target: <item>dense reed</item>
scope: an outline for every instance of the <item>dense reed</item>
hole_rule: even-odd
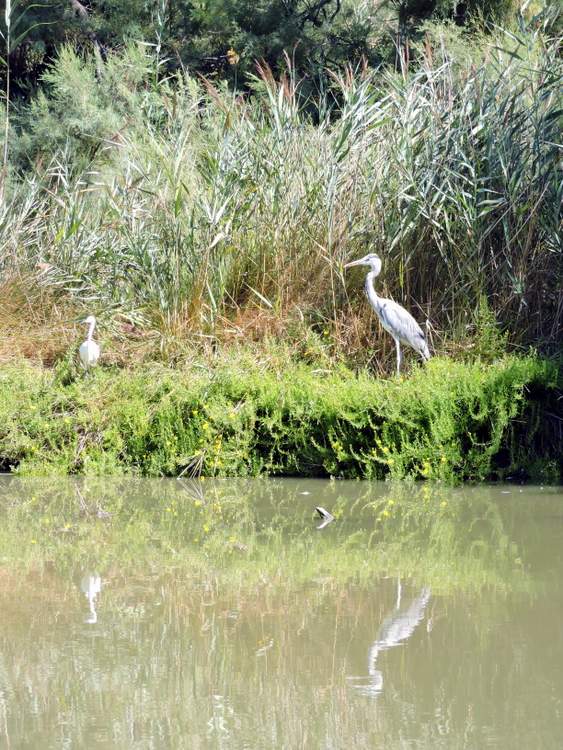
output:
[[[65,49],[24,116],[30,127],[14,137],[11,189],[0,207],[0,279],[5,301],[18,289],[30,303],[17,308],[29,326],[41,318],[57,343],[46,348],[64,351],[69,322],[82,309],[98,313],[107,330],[144,336],[152,332],[160,349],[186,335],[245,338],[285,330],[292,320],[327,336],[339,351],[354,353],[376,343],[375,326],[361,298],[361,276],[343,274],[342,262],[374,248],[385,259],[380,288],[434,328],[434,346],[470,339],[482,299],[516,342],[550,346],[559,340],[562,324],[560,208],[563,188],[558,167],[561,113],[559,44],[536,31],[503,34],[472,46],[446,27],[429,30],[419,67],[404,76],[388,70],[335,73],[331,90],[304,101],[291,71],[279,81],[261,66],[252,95],[239,95],[184,76],[159,81],[153,58],[133,47],[103,62]],[[4,301],[0,306],[5,355],[17,346],[5,342],[15,324],[13,306]]]

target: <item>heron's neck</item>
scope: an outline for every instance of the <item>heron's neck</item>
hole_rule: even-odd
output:
[[[96,324],[93,320],[89,325],[88,333],[87,336],[87,340],[90,341],[92,340],[94,329]]]
[[[365,286],[366,293],[370,302],[376,311],[378,311],[380,307],[381,303],[381,299],[376,293],[374,285],[374,281],[378,274],[374,271],[370,271],[367,275],[366,279]]]

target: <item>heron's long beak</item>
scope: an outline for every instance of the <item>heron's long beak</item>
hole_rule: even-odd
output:
[[[356,260],[345,264],[344,267],[345,269],[356,266],[363,265],[364,263],[364,259],[362,258],[357,260]]]

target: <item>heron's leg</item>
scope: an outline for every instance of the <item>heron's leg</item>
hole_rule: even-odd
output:
[[[400,343],[398,339],[395,339],[396,348],[397,370],[397,376],[401,375],[400,374],[400,369],[402,360],[402,356],[400,347]]]

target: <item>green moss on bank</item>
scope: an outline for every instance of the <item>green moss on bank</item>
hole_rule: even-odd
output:
[[[558,369],[551,363],[530,357],[507,357],[492,365],[466,364],[437,358],[405,380],[378,380],[344,371],[329,374],[290,364],[282,372],[243,367],[241,361],[224,362],[212,369],[197,365],[185,371],[153,366],[130,371],[100,369],[64,386],[54,372],[22,364],[5,368],[0,373],[0,466],[26,475],[59,474],[173,476],[183,474],[246,476],[258,474],[376,478],[432,478],[450,482],[500,477],[519,471],[544,479],[557,479],[561,471],[556,440],[550,436],[548,415],[558,392]],[[517,422],[527,415],[530,423]]]

